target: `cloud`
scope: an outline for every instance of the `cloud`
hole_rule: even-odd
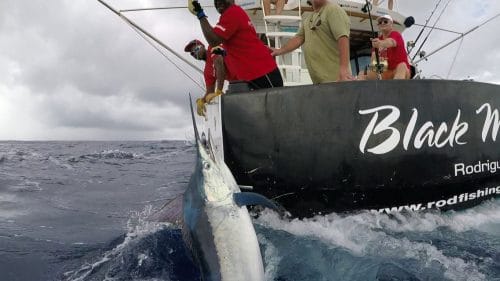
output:
[[[187,97],[188,92],[198,97],[202,91],[152,48],[118,17],[96,1],[82,0],[62,1],[33,0],[29,1],[3,0],[0,4],[0,91],[0,139],[183,139],[192,132]],[[500,37],[495,29],[500,22],[498,19],[464,39],[454,67],[449,74],[451,79],[464,79],[470,77],[480,81],[500,83]],[[203,39],[197,20],[186,9],[149,12],[129,13],[132,19],[169,45],[187,59],[192,60],[183,50],[185,43],[194,38]],[[463,32],[485,20],[493,14],[500,12],[500,1],[478,1],[454,0],[450,4],[437,26]],[[424,76],[447,76],[459,42],[418,65]],[[415,1],[396,1],[398,9],[405,15],[414,15],[418,23],[424,23],[437,2],[431,0]],[[110,4],[118,8],[173,6],[184,6],[186,1],[136,0],[110,0]],[[435,31],[431,35],[424,49],[429,52],[452,39],[456,35]],[[199,83],[203,84],[202,76],[169,54],[170,58],[185,70]],[[404,33],[405,40],[414,40],[421,28],[413,27]],[[207,10],[210,22],[214,23],[218,17],[214,9]],[[201,3],[207,5],[214,3],[208,0]]]
[[[79,0],[75,1],[8,1],[0,3],[0,32],[2,36],[0,43],[0,80],[0,107],[3,113],[0,122],[0,139],[92,139],[99,138],[122,139],[124,134],[136,138],[184,138],[191,126],[187,94],[192,93],[196,96],[202,94],[200,90],[152,48],[118,17],[106,9],[96,1]],[[199,30],[192,16],[186,12],[170,11],[156,13],[152,19],[149,12],[130,16],[149,30],[153,30],[163,40],[174,45],[176,50],[181,51],[183,44],[191,39],[194,30]],[[117,7],[159,5],[148,1],[114,1]],[[201,84],[203,80],[198,73],[187,68],[176,60],[187,71]],[[177,23],[192,22],[193,26]],[[103,136],[101,130],[109,132]]]

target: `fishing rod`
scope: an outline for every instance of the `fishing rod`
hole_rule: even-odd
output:
[[[433,26],[420,46],[414,55],[412,59],[412,61],[415,60],[415,59],[429,38],[436,26],[439,21],[444,13],[447,7],[450,3],[453,0],[448,0],[448,1],[438,17],[435,22]]]
[[[500,16],[500,12],[494,16],[464,33],[456,38],[440,47],[421,58],[417,61],[414,63],[417,64],[422,61],[427,59],[431,56],[459,40],[483,26]]]
[[[372,34],[373,38],[378,38],[377,34],[375,31],[373,24],[373,20],[371,14],[371,3],[367,0],[366,1],[366,3],[362,9],[363,12],[368,13],[368,17],[369,17]],[[383,67],[380,63],[380,59],[379,55],[378,48],[373,48],[375,49],[376,67],[375,65],[378,80],[381,80],[381,75],[383,71]]]
[[[120,13],[131,12],[149,11],[158,10],[168,10],[181,9],[185,9],[189,7],[185,6],[176,6],[174,7],[157,7],[145,8],[141,8],[129,9],[119,10]],[[213,6],[208,5],[203,7],[216,7],[212,5]]]
[[[407,50],[407,53],[410,54],[410,53],[414,48],[416,44],[422,35],[425,30],[428,26],[428,24],[431,19],[438,8],[442,0],[439,0],[432,12],[430,16],[427,19],[425,23],[425,25],[423,25],[421,30],[417,37],[413,43],[413,45],[411,49]]]
[[[183,57],[178,53],[153,35],[141,27],[122,13],[111,6],[103,0],[96,0],[99,2],[103,5],[121,18],[127,23],[155,42],[175,56],[182,61],[200,73],[203,74],[203,72],[200,68],[189,61]]]

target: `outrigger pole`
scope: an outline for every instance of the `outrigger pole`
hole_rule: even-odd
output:
[[[201,73],[203,73],[203,71],[198,67],[183,57],[174,50],[158,39],[147,31],[145,30],[133,21],[127,17],[121,12],[115,9],[109,5],[109,4],[102,0],[96,0],[99,2],[103,5],[121,18],[126,22],[146,36],[174,55],[179,59],[197,71]]]
[[[412,48],[407,51],[408,54],[410,54],[413,50],[416,44],[419,40],[425,30],[428,26],[428,24],[431,19],[438,8],[442,0],[439,0],[436,5],[429,17],[427,19],[425,23],[425,25],[423,25],[421,30],[418,35],[413,44],[414,44]]]
[[[459,40],[483,26],[500,16],[500,12],[494,16],[464,33],[459,36],[451,41],[431,52],[425,56],[416,61],[415,64],[417,64],[422,61],[427,59],[431,56]]]
[[[176,6],[174,7],[161,7],[145,8],[127,9],[119,10],[120,13],[131,12],[149,11],[158,10],[167,10],[182,9],[189,8],[186,6]],[[206,7],[214,7],[216,6],[212,6],[208,5],[210,6],[203,6]]]

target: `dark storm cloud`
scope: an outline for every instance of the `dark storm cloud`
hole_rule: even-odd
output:
[[[188,80],[174,67],[142,39],[118,17],[106,9],[96,1],[41,1],[16,1],[11,0],[0,2],[0,33],[2,37],[0,44],[0,62],[6,60],[18,70],[8,73],[12,80],[1,82],[26,88],[29,94],[39,99],[37,106],[33,113],[37,119],[44,118],[47,125],[80,128],[95,128],[140,131],[152,131],[164,128],[178,128],[190,125],[189,118],[187,93],[199,94],[201,90]],[[147,17],[131,15],[148,29],[153,29],[155,22]],[[144,118],[134,118],[124,110],[134,110],[135,106],[145,109]],[[136,6],[147,6],[147,1],[120,1],[111,4],[132,4]],[[105,108],[101,106],[108,97],[115,97],[114,102],[117,108]],[[179,64],[201,83],[201,76],[194,71],[188,69],[177,60]],[[164,25],[168,32],[175,32],[171,20],[169,25]],[[150,122],[151,119],[156,119],[166,117],[162,122]],[[168,115],[168,111],[177,113],[177,118]],[[72,103],[80,103],[81,106],[73,106]],[[154,109],[149,111],[147,104]],[[117,5],[120,9],[125,6]],[[156,21],[163,21],[157,17]],[[162,39],[173,40],[167,37]]]

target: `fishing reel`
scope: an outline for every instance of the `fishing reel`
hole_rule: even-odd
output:
[[[366,1],[366,2],[362,8],[361,11],[364,13],[369,13],[367,12],[372,11],[372,7],[373,7],[371,3],[368,1]]]
[[[388,61],[384,59],[380,59],[379,63],[377,65],[377,63],[374,59],[371,63],[370,66],[370,70],[377,73],[382,73],[388,70]]]
[[[422,50],[422,52],[421,50],[418,54],[421,59],[424,58],[425,58],[425,56],[428,54],[426,52]],[[425,59],[425,61],[426,60],[428,59]]]

